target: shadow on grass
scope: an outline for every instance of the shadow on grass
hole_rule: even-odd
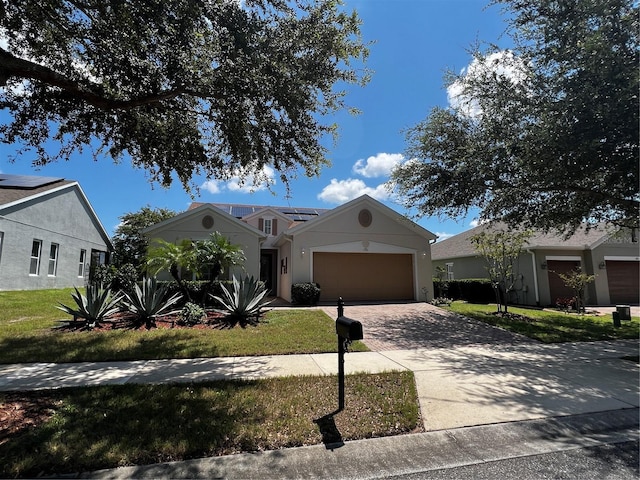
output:
[[[48,334],[28,334],[3,338],[0,342],[0,363],[61,362],[146,360],[162,358],[214,357],[219,355],[218,347],[205,336],[198,336],[187,330],[161,331],[149,331],[143,333],[123,330],[115,332],[85,332],[81,334],[70,333]]]
[[[229,381],[197,386],[186,384],[167,386],[161,389],[145,385],[127,385],[108,388],[90,388],[56,391],[51,393],[61,404],[50,421],[35,429],[31,429],[0,445],[0,473],[1,477],[50,475],[99,469],[121,465],[148,464],[246,451],[257,451],[260,446],[246,426],[258,425],[264,421],[264,414],[256,405],[255,399],[243,392],[253,387],[253,381]]]
[[[313,420],[313,421],[317,426],[322,437],[322,441],[326,448],[326,449],[331,450],[344,446],[344,441],[340,432],[335,422],[334,416],[342,411],[340,409]]]

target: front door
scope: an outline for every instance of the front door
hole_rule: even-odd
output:
[[[277,296],[277,279],[276,274],[277,250],[261,250],[260,265],[260,280],[265,283],[269,296]]]

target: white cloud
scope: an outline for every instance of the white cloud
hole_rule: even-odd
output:
[[[455,234],[443,232],[435,232],[435,236],[436,234],[438,238],[437,241],[439,242],[444,240],[453,236],[455,236]]]
[[[473,228],[483,224],[488,223],[488,220],[480,219],[474,219],[470,221],[469,226],[471,226]]]
[[[203,183],[200,188],[212,194],[217,194],[223,192],[224,190],[241,193],[252,193],[258,191],[264,190],[275,184],[275,170],[266,164],[262,169],[256,172],[247,169],[243,172],[242,170],[237,170],[224,182],[217,180],[209,180]]]
[[[472,93],[465,93],[465,79],[483,80],[481,79],[491,80],[494,76],[509,80],[515,85],[521,84],[525,81],[527,68],[521,59],[513,55],[512,51],[503,51],[493,53],[489,55],[481,61],[475,59],[465,68],[461,72],[462,78],[450,85],[447,89],[448,101],[450,106],[459,110],[463,113],[470,117],[477,117],[482,114],[482,110],[477,100],[474,98]]]
[[[332,179],[329,185],[326,186],[318,196],[318,199],[328,203],[341,204],[366,194],[378,200],[383,200],[388,199],[390,195],[385,184],[381,184],[374,188],[367,186],[361,179],[350,179],[343,180]]]
[[[200,188],[212,194],[217,194],[221,192],[221,189],[217,180],[208,180],[202,184]]]
[[[353,167],[353,172],[368,178],[388,176],[394,167],[402,163],[404,159],[403,155],[397,153],[393,154],[385,153],[378,153],[377,155],[368,157],[366,160],[362,159],[357,160]]]

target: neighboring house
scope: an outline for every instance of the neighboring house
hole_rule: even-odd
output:
[[[59,178],[0,174],[0,290],[29,290],[83,286],[86,282],[91,264],[105,263],[111,248],[110,239],[78,183]]]
[[[332,210],[300,208],[202,203],[195,203],[185,212],[148,228],[144,232],[152,243],[154,237],[177,243],[183,239],[202,240],[217,230],[235,244],[241,245],[247,259],[244,269],[235,268],[230,274],[248,274],[265,281],[272,294],[291,302],[291,286],[296,283],[315,282],[321,286],[321,302],[334,302],[340,297],[347,301],[423,300],[432,298],[432,278],[430,244],[436,236],[388,207],[368,196],[364,195]]]
[[[586,302],[593,305],[638,304],[640,300],[640,249],[636,232],[625,230],[614,232],[599,226],[588,231],[581,229],[566,239],[559,235],[534,233],[525,247],[519,260],[518,277],[511,302],[529,305],[553,306],[558,298],[570,298],[574,295],[563,283],[557,273],[567,273],[579,266],[584,273],[596,275],[595,281],[588,286]],[[444,279],[487,278],[486,260],[478,254],[470,240],[473,235],[505,226],[481,225],[475,228],[431,245],[433,268],[442,267]]]

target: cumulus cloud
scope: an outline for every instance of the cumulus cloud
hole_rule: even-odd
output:
[[[216,180],[208,180],[201,185],[200,189],[208,192],[212,194],[217,194],[221,192],[221,188],[218,181]]]
[[[353,172],[367,178],[388,176],[395,167],[403,162],[404,158],[402,154],[377,153],[377,155],[368,157],[366,160],[362,159],[357,160],[353,167]]]
[[[244,171],[240,170],[236,170],[226,181],[210,180],[203,183],[200,188],[212,194],[216,194],[221,193],[226,190],[227,191],[239,193],[253,193],[257,191],[265,190],[275,184],[275,170],[266,164],[262,169],[256,172],[252,172],[248,169]]]
[[[470,221],[469,226],[471,226],[473,228],[483,224],[488,223],[488,220],[480,219],[474,219]]]
[[[389,198],[389,193],[384,183],[374,188],[367,186],[362,180],[349,178],[345,180],[338,180],[334,178],[322,191],[317,198],[328,203],[337,204],[341,204],[366,194],[378,200],[385,200]]]
[[[438,238],[437,241],[439,242],[451,237],[455,235],[455,234],[443,232],[435,232],[435,236],[436,234]]]
[[[473,81],[485,79],[490,80],[495,76],[500,78],[509,80],[515,85],[525,82],[527,68],[521,59],[513,55],[512,51],[503,51],[493,53],[481,60],[476,58],[465,68],[461,71],[462,79],[452,83],[447,89],[447,93],[449,105],[470,117],[477,117],[482,114],[482,108],[472,94],[465,92],[465,79],[475,79]]]

